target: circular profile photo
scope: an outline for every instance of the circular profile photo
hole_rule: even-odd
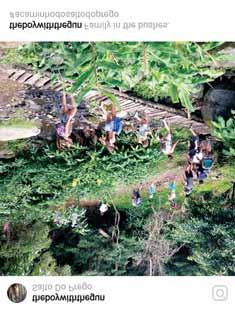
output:
[[[13,283],[8,289],[7,293],[9,300],[10,300],[15,303],[19,303],[25,300],[27,293],[26,289],[23,285],[18,283]]]

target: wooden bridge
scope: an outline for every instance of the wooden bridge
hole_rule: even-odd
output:
[[[182,110],[172,108],[165,105],[131,96],[116,90],[110,90],[116,97],[120,105],[121,110],[125,112],[146,111],[148,112],[150,118],[158,120],[163,118],[167,119],[169,123],[175,125],[179,127],[184,127],[188,128],[192,125],[195,130],[200,134],[209,134],[210,132],[209,127],[205,124],[197,120],[189,119],[187,118],[187,114]],[[49,89],[57,91],[61,91],[62,87],[61,83],[53,83],[49,74],[41,75],[28,70],[10,68],[6,66],[0,66],[0,73],[2,77],[12,80],[18,83],[29,85],[41,89]],[[88,106],[91,102],[97,101],[101,102],[107,100],[107,97],[102,96],[96,91],[91,91],[85,96],[84,100]]]

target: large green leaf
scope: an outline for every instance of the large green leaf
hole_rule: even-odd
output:
[[[94,71],[95,70],[91,67],[89,67],[86,71],[82,73],[79,77],[74,83],[72,87],[70,89],[71,92],[74,92],[80,88],[85,81],[89,78],[90,78],[90,77]]]
[[[190,95],[189,94],[184,88],[180,88],[179,93],[179,98],[181,102],[181,103],[188,111],[193,112],[194,110],[194,108],[190,99]]]
[[[169,94],[171,98],[173,103],[177,103],[179,100],[177,87],[173,82],[171,85],[170,83],[169,90]]]

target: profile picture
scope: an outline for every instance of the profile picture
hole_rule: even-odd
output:
[[[27,294],[27,290],[26,289],[23,285],[18,283],[13,283],[8,289],[7,293],[9,300],[10,300],[15,303],[19,303],[25,300]]]

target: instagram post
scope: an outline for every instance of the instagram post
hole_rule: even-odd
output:
[[[103,309],[131,305],[139,309],[144,306],[188,309],[203,306],[216,309],[234,309],[235,243],[235,42],[225,24],[212,38],[209,25],[208,32],[203,20],[201,26],[206,32],[198,34],[195,24],[172,26],[171,14],[151,21],[140,4],[136,13],[142,20],[125,19],[121,9],[96,9],[93,2],[93,9],[71,7],[71,10],[33,9],[7,9],[3,27],[8,28],[9,37],[0,38],[0,277],[0,302],[8,308],[19,307],[83,307],[87,309]],[[181,26],[185,31],[185,35],[180,32]],[[235,24],[228,19],[227,25]],[[220,14],[216,7],[215,15]],[[174,27],[176,34],[171,35]]]

